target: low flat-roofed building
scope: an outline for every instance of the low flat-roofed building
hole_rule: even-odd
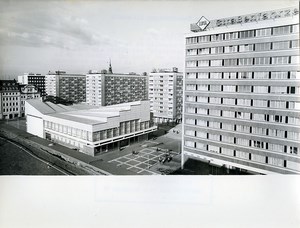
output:
[[[25,107],[27,122],[27,132],[63,145],[72,148],[77,149],[81,152],[94,156],[99,153],[106,152],[109,150],[116,149],[148,138],[148,133],[156,131],[156,127],[150,125],[150,108],[149,101],[139,101],[109,106],[103,107],[98,107],[80,104],[68,106],[35,100],[31,100],[25,103]]]

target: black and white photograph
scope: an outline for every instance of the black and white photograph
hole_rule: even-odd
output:
[[[300,90],[299,39],[299,1],[291,0],[231,0],[169,1],[47,0],[2,0],[0,4],[0,227],[249,227],[300,227],[300,221]]]

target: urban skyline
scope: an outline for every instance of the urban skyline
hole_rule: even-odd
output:
[[[134,72],[138,73],[149,72],[154,68],[170,68],[176,65],[181,72],[184,67],[184,34],[189,33],[189,25],[191,21],[197,22],[201,15],[207,15],[209,20],[219,18],[250,13],[258,11],[270,10],[270,1],[260,1],[258,5],[256,1],[243,1],[243,8],[234,1],[225,2],[217,1],[184,1],[131,1],[125,2],[91,1],[87,2],[77,1],[68,2],[64,1],[60,2],[52,1],[43,2],[35,1],[10,1],[0,3],[0,17],[1,21],[0,38],[0,50],[2,54],[0,60],[0,79],[12,79],[26,72],[40,73],[44,74],[51,70],[63,70],[69,73],[85,73],[89,70],[100,70],[107,67],[110,58],[116,72]],[[287,7],[287,1],[272,1],[272,9]],[[289,1],[289,5],[297,3],[294,1]]]

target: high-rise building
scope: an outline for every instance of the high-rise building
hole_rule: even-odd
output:
[[[34,85],[38,88],[41,93],[41,97],[46,96],[45,85],[45,75],[29,73],[24,73],[24,75],[22,75],[18,76],[18,83],[26,85]]]
[[[299,7],[290,8],[214,20],[210,21],[203,17],[196,23],[191,25],[191,33],[186,36],[185,77],[184,82],[184,102],[182,164],[189,158],[206,161],[231,168],[237,168],[263,174],[272,173],[300,173],[300,89],[299,44]]]
[[[101,107],[78,104],[71,106],[65,106],[61,104],[54,104],[50,102],[44,102],[37,100],[29,100],[26,105],[27,132],[66,146],[78,150],[83,153],[94,156],[97,154],[106,152],[112,149],[117,149],[138,141],[148,139],[148,134],[156,130],[157,126],[151,126],[150,119],[150,110],[149,101],[139,101],[103,107]]]
[[[86,75],[86,100],[87,104],[91,105],[102,106],[118,104],[142,100],[146,100],[148,96],[147,87],[147,76],[143,76],[131,73],[129,74],[112,74],[105,72],[100,73],[90,73]]]
[[[54,73],[49,72],[45,77],[45,81],[46,91],[47,95],[58,97],[59,97],[67,101],[70,101],[76,103],[81,102],[85,102],[86,100],[86,76],[81,74],[70,74],[63,71],[57,71]]]
[[[158,70],[158,72],[151,72],[149,75],[149,91],[150,109],[153,114],[153,118],[154,122],[158,123],[171,122],[181,122],[182,116],[182,96],[183,74],[175,67],[171,70]]]

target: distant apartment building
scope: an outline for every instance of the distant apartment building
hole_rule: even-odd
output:
[[[0,119],[12,119],[25,116],[24,115],[25,100],[32,99],[36,99],[40,98],[40,93],[38,89],[33,85],[19,85],[16,80],[0,80]]]
[[[158,123],[175,122],[181,122],[182,116],[182,112],[183,78],[183,74],[177,71],[179,70],[175,67],[171,70],[159,70],[159,72],[153,72],[149,74],[149,91],[150,109],[153,114],[153,118],[154,122]]]
[[[149,101],[139,101],[109,106],[101,107],[79,104],[68,106],[35,100],[29,100],[26,104],[27,132],[74,149],[78,149],[81,152],[93,156],[97,154],[107,152],[108,150],[117,149],[138,141],[148,139],[148,134],[156,130],[157,126],[151,126],[150,119],[150,112]]]
[[[106,71],[102,71],[102,73],[90,73],[86,75],[86,101],[88,105],[104,106],[125,103],[136,101],[147,100],[148,95],[147,88],[147,76],[143,76],[132,73],[128,74],[108,73]]]
[[[209,21],[203,16],[197,23],[191,25],[191,33],[186,36],[183,131],[182,166],[188,158],[196,159],[262,174],[275,173],[289,174],[294,173],[300,173],[300,87],[299,44],[299,7],[290,8],[220,19]]]
[[[41,93],[42,98],[43,97],[46,96],[45,85],[45,75],[30,73],[26,73],[23,75],[18,76],[18,82],[19,84],[30,85],[34,85],[38,88]]]
[[[59,97],[67,101],[70,101],[76,103],[81,102],[85,102],[86,100],[86,76],[81,74],[70,74],[63,71],[57,71],[54,73],[49,72],[46,76],[45,74],[45,80],[46,94],[52,96]]]

